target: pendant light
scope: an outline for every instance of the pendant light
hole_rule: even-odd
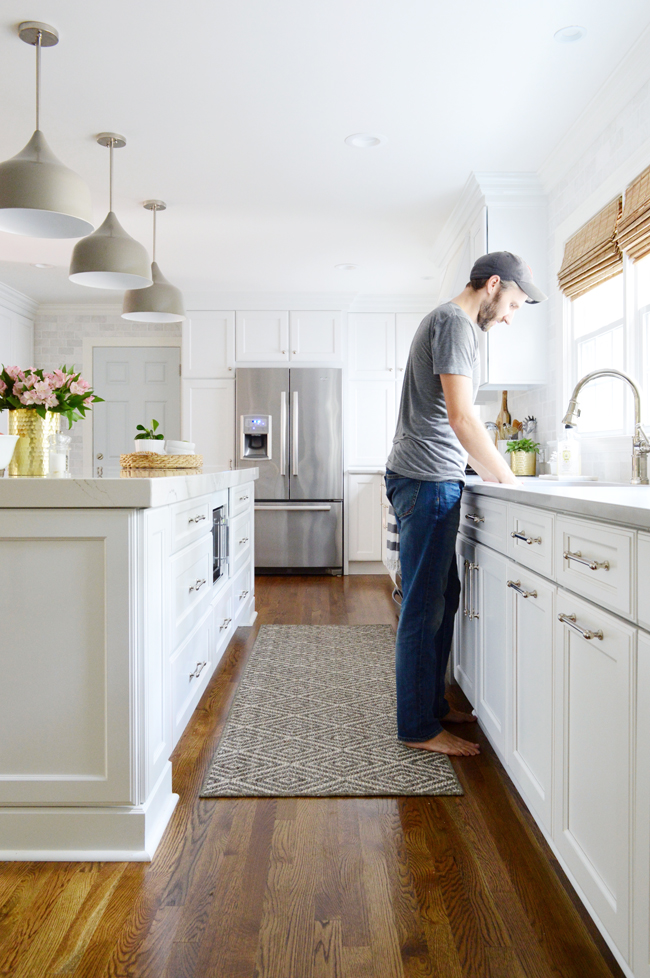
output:
[[[50,149],[40,128],[40,64],[41,48],[57,45],[58,33],[55,28],[41,22],[22,22],[18,29],[20,39],[36,47],[36,130],[27,145],[14,157],[0,164],[0,230],[40,238],[72,238],[87,234],[93,229],[90,191],[82,178],[59,161]]]
[[[73,249],[69,277],[72,282],[90,287],[115,290],[142,289],[152,285],[148,255],[144,247],[123,230],[113,210],[113,151],[126,145],[126,138],[116,133],[100,133],[97,137],[97,143],[110,149],[109,176],[109,213],[101,226],[90,235],[77,242]]]
[[[122,318],[132,321],[159,323],[182,322],[187,318],[184,309],[183,297],[180,291],[165,279],[156,262],[156,213],[166,209],[165,202],[158,200],[148,200],[143,203],[144,208],[153,212],[153,259],[151,267],[153,282],[152,288],[130,290],[125,293],[123,307]]]

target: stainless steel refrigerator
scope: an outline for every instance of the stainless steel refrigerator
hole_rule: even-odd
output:
[[[260,474],[255,484],[255,563],[257,571],[284,572],[327,571],[341,573],[343,561],[343,502],[342,399],[341,370],[336,368],[293,368],[238,368],[236,376],[236,422],[237,468],[258,466]]]

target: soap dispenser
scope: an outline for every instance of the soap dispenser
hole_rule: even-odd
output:
[[[580,443],[575,427],[566,427],[562,429],[558,442],[557,455],[557,473],[559,477],[566,476],[577,476],[581,474],[581,464]]]

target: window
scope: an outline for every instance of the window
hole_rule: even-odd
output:
[[[650,255],[634,263],[625,259],[622,273],[570,302],[571,387],[588,372],[605,367],[611,367],[626,372],[635,380],[641,391],[643,418],[644,423],[650,422]],[[633,401],[626,385],[613,378],[599,378],[586,386],[580,394],[579,403],[581,414],[579,426],[582,433],[631,434],[633,423]]]

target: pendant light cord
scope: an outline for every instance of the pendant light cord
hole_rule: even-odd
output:
[[[109,151],[110,155],[109,158],[109,211],[113,213],[113,158],[114,140],[111,138],[109,145]]]
[[[152,262],[156,262],[156,214],[158,209],[155,205],[153,208],[153,239],[152,258]]]
[[[42,33],[39,29],[37,33],[36,48],[36,130],[40,130],[40,87],[41,65],[41,49]]]

